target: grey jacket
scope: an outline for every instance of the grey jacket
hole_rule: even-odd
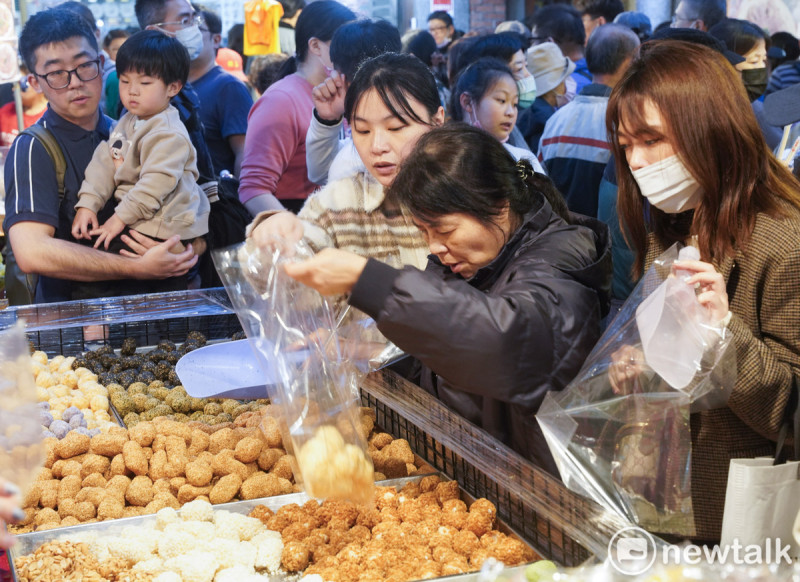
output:
[[[547,202],[526,216],[523,224],[494,260],[467,282],[431,257],[425,273],[410,267],[398,271],[371,259],[351,294],[350,303],[374,317],[382,334],[423,363],[421,385],[459,413],[546,470],[558,474],[534,416],[548,390],[561,390],[573,379],[600,335],[602,317],[607,309],[611,277],[611,252],[607,227],[596,220],[574,215],[575,224],[569,225],[556,215]]]

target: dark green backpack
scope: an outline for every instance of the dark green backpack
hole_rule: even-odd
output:
[[[38,281],[38,274],[27,274],[20,270],[12,251],[10,241],[8,239],[3,251],[3,255],[5,266],[5,283],[6,295],[10,305],[26,305],[35,303],[35,292]],[[25,129],[20,133],[29,135],[41,142],[53,162],[56,173],[60,206],[65,196],[64,181],[66,170],[66,160],[60,146],[51,132],[42,125],[37,123]]]

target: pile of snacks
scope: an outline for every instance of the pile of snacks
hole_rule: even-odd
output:
[[[110,346],[104,346],[75,359],[72,365],[78,369],[83,367],[97,374],[100,382],[107,387],[107,394],[123,422],[129,427],[143,421],[150,421],[157,417],[165,417],[181,422],[196,421],[211,425],[231,423],[243,413],[257,410],[269,402],[265,398],[246,403],[232,399],[217,399],[195,398],[188,395],[182,386],[175,370],[175,365],[183,355],[206,344],[206,338],[200,332],[191,331],[185,342],[179,346],[169,340],[161,340],[154,349],[148,352],[138,353],[135,338],[125,338],[118,356]]]
[[[274,513],[265,506],[257,506],[249,515],[261,519],[268,528],[281,533],[284,546],[280,564],[288,572],[303,572],[307,581],[346,582],[364,580],[381,580],[399,582],[458,574],[478,570],[489,556],[510,566],[528,562],[536,558],[534,552],[522,542],[496,530],[496,507],[486,499],[480,499],[468,506],[461,500],[457,481],[442,482],[438,477],[430,476],[408,484],[398,492],[394,487],[376,487],[374,506],[367,508],[340,501],[326,501],[320,505],[311,500],[302,506],[294,504],[284,506]]]
[[[45,352],[37,351],[31,355],[31,364],[35,381],[37,400],[42,403],[41,420],[44,429],[60,439],[72,430],[83,428],[88,432],[94,429],[106,430],[113,426],[117,426],[111,419],[109,412],[108,389],[98,382],[98,376],[88,369],[75,365],[75,357],[57,356],[49,360]],[[79,412],[81,418],[73,420]]]
[[[27,518],[10,529],[14,534],[153,513],[165,507],[177,508],[197,498],[216,504],[242,499],[253,499],[294,492],[292,458],[286,454],[277,422],[272,416],[263,415],[259,426],[226,427],[209,433],[212,428],[200,423],[182,423],[163,418],[139,423],[128,429],[116,426],[106,433],[91,437],[73,430],[62,439],[46,438],[47,460],[33,487],[22,502]],[[419,471],[414,464],[405,462],[409,457],[414,460],[406,440],[394,440],[387,433],[376,433],[370,440],[380,443],[385,466],[401,468],[405,475]],[[374,419],[373,412],[362,408],[361,427],[366,440],[373,431]],[[385,473],[374,473],[375,480],[386,479]],[[252,414],[246,420],[247,424],[255,424]]]
[[[111,533],[86,532],[74,533],[44,545],[32,555],[19,558],[14,562],[22,580],[64,580],[67,576],[34,577],[37,562],[41,562],[67,552],[77,557],[85,575],[98,573],[100,577],[82,579],[99,580],[120,580],[164,582],[235,582],[265,581],[256,572],[275,574],[279,571],[283,546],[280,535],[270,530],[257,519],[222,510],[214,511],[206,501],[194,501],[184,506],[179,514],[170,508],[160,509],[154,524],[133,526]]]
[[[92,438],[74,431],[61,440],[48,437],[45,467],[22,503],[27,517],[11,530],[17,533],[153,513],[165,507],[177,508],[197,498],[223,503],[238,499],[250,499],[294,492],[291,460],[282,448],[282,440],[275,420],[265,419],[263,432],[257,428],[227,428],[211,434],[184,424],[164,419],[140,423],[128,430],[118,426]]]
[[[16,559],[17,579],[21,582],[52,582],[68,580],[89,580],[99,582],[151,582],[152,576],[144,574],[131,572],[121,564],[119,560],[111,559],[101,563],[92,554],[87,544],[67,541],[51,541],[40,546],[33,554]]]

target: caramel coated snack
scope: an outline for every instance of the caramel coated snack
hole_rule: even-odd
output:
[[[309,495],[316,498],[346,499],[362,504],[371,498],[373,487],[373,467],[368,457],[362,449],[355,445],[346,443],[336,427],[328,425],[318,428],[313,437],[301,446],[297,454],[297,462],[303,477],[304,485]]]

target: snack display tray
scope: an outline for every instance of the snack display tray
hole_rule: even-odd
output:
[[[10,570],[14,581],[19,581],[15,566],[16,559],[32,553],[45,543],[77,533],[90,532],[113,534],[125,528],[153,524],[157,519],[155,515],[145,515],[47,530],[17,535],[15,544],[8,552]],[[311,498],[305,493],[290,494],[214,505],[214,510],[224,510],[242,514],[247,514],[257,506],[264,505],[275,511],[285,505],[294,503],[301,505]],[[416,476],[382,481],[375,483],[379,486],[395,486],[398,490],[410,482],[418,482],[427,475]],[[435,578],[439,580],[470,582],[478,582],[478,573],[471,573]],[[498,518],[496,528],[503,533],[529,544],[507,524]],[[270,576],[271,582],[288,582],[297,580],[303,575],[282,573]],[[476,499],[461,489],[461,498],[468,506]],[[432,472],[443,480],[451,480],[445,475]]]
[[[602,559],[607,554],[609,542],[616,532],[629,524],[591,501],[567,489],[564,484],[448,408],[433,396],[390,370],[385,369],[368,375],[360,384],[361,404],[375,411],[377,425],[396,438],[407,439],[413,452],[436,470],[457,481],[461,489],[476,497],[485,497],[495,504],[500,518],[512,527],[542,556],[565,566],[579,566],[594,555]],[[201,290],[8,308],[0,312],[0,329],[4,329],[25,318],[28,337],[34,347],[50,355],[75,355],[107,343],[117,350],[126,337],[135,337],[139,346],[152,345],[165,338],[178,343],[184,341],[190,331],[201,331],[209,341],[228,339],[242,329],[225,290],[219,288]],[[97,339],[98,326],[102,326],[102,342]]]

